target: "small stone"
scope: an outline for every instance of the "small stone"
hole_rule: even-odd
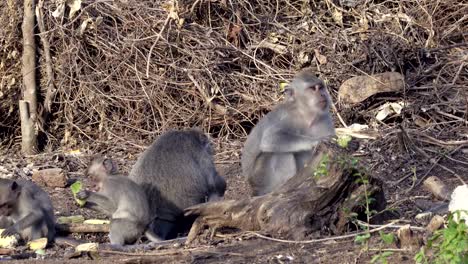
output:
[[[60,168],[49,168],[51,169],[46,169],[33,172],[32,179],[33,181],[42,186],[53,187],[58,187],[63,188],[67,186],[67,177],[64,171]]]
[[[427,226],[426,229],[431,233],[432,233],[441,228],[444,224],[444,219],[443,217],[439,215],[435,215],[431,220]]]
[[[432,193],[437,199],[444,201],[449,201],[450,199],[450,194],[451,194],[447,187],[443,182],[442,180],[435,176],[431,176],[426,179],[423,183],[423,187],[428,191]]]
[[[422,237],[417,234],[411,230],[410,225],[406,225],[397,230],[398,244],[399,248],[414,250],[419,249],[422,244]]]

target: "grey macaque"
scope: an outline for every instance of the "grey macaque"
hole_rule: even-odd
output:
[[[183,131],[170,131],[163,134],[144,152],[140,156],[130,172],[130,178],[142,186],[149,200],[150,211],[154,220],[151,225],[152,230],[162,239],[171,239],[182,233],[188,232],[194,219],[184,218],[183,211],[187,207],[208,201],[215,201],[222,198],[226,189],[226,181],[217,173],[213,159],[213,150],[209,138],[201,131],[196,128]]]
[[[111,218],[110,231],[109,237],[111,245],[121,246],[134,243],[144,234],[149,239],[154,242],[160,241],[151,231],[147,229],[150,222],[150,213],[147,199],[142,189],[137,184],[127,177],[118,174],[117,167],[111,159],[99,157],[92,161],[87,171],[88,175],[94,183],[98,192],[83,190],[77,193],[77,198],[86,200],[84,207],[104,213]]]
[[[51,244],[55,237],[55,220],[52,203],[47,193],[38,186],[32,182],[20,179],[18,180],[0,179],[0,227],[5,229],[0,235],[2,237],[4,237],[18,234],[22,240],[27,241],[34,240],[40,238],[46,237]]]
[[[308,70],[302,70],[293,80],[285,90],[287,99],[259,121],[249,134],[242,151],[241,162],[242,171],[253,191],[254,196],[262,195],[274,191],[292,177],[312,159],[314,147],[322,140],[336,134],[329,110],[331,100],[323,82]]]

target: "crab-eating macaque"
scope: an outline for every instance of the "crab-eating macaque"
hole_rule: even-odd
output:
[[[22,240],[29,241],[44,237],[48,239],[48,244],[54,241],[55,235],[55,220],[52,203],[47,193],[34,183],[30,181],[20,179],[16,180],[4,179],[0,179],[0,228],[6,229],[0,234],[0,238],[13,235],[19,235]]]
[[[246,141],[242,152],[241,163],[242,171],[253,191],[254,196],[263,195],[277,189],[292,177],[312,159],[314,147],[322,140],[336,134],[329,110],[331,102],[330,97],[323,82],[308,70],[302,70],[285,89],[286,100],[262,118],[250,133]]]
[[[77,193],[77,198],[86,200],[85,207],[93,210],[102,212],[111,218],[110,231],[109,237],[111,245],[122,246],[135,243],[143,234],[151,241],[155,242],[160,241],[151,231],[147,229],[150,222],[150,213],[147,199],[142,189],[137,184],[127,177],[118,174],[116,165],[110,158],[98,157],[93,160],[88,168],[87,173],[88,177],[93,181],[96,192],[84,190]]]
[[[184,218],[183,210],[190,206],[209,201],[216,201],[223,198],[226,187],[226,182],[217,172],[214,164],[213,149],[208,136],[198,129],[190,129],[181,131],[170,131],[163,134],[146,150],[141,154],[130,173],[130,178],[142,186],[148,198],[153,220],[151,227],[155,234],[162,239],[170,239],[187,232],[193,223],[194,218]]]

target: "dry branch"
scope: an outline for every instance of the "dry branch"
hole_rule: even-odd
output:
[[[313,232],[322,230],[325,226],[337,234],[342,233],[350,219],[350,212],[363,212],[361,207],[365,202],[365,194],[372,196],[377,200],[376,209],[381,210],[386,206],[380,182],[371,178],[369,184],[361,185],[355,183],[356,168],[353,159],[347,154],[345,150],[331,143],[322,143],[316,150],[316,156],[306,167],[277,191],[266,195],[238,201],[231,200],[198,205],[186,209],[186,215],[199,215],[189,234],[188,241],[192,241],[205,225],[216,227],[229,227],[252,231],[261,231],[298,240],[302,239]]]
[[[37,121],[37,102],[36,79],[36,55],[35,48],[36,48],[34,36],[35,17],[34,12],[34,0],[24,0],[24,14],[22,27],[23,39],[22,73],[23,77],[23,98],[20,102],[21,131],[22,135],[22,152],[27,155],[34,154],[37,152],[36,130],[35,125]]]
[[[43,19],[44,19],[43,10],[44,0],[39,0],[36,9],[36,15],[39,29],[40,33],[40,37],[42,42],[44,51],[45,63],[47,77],[47,81],[46,92],[44,102],[44,106],[48,114],[51,112],[52,97],[53,97],[56,91],[54,84],[55,81],[54,78],[52,60],[50,49],[50,44],[48,38],[48,34],[46,31]]]
[[[108,224],[92,224],[72,223],[69,223],[65,224],[56,224],[56,228],[57,232],[66,233],[108,233],[110,228]]]

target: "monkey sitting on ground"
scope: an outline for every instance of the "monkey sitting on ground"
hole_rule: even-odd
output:
[[[126,244],[133,244],[144,234],[149,239],[154,242],[160,241],[151,231],[147,230],[150,219],[150,215],[149,208],[145,194],[137,184],[127,177],[117,174],[117,167],[111,159],[99,157],[92,161],[87,171],[88,175],[96,185],[98,192],[94,192],[83,190],[77,193],[77,199],[86,200],[85,207],[93,210],[102,212],[111,218],[111,222],[109,238],[112,245],[122,246]]]
[[[0,228],[6,228],[0,235],[2,237],[19,234],[20,238],[25,241],[29,241],[45,237],[48,239],[48,244],[54,240],[55,236],[55,220],[52,203],[47,193],[34,183],[26,180],[18,180],[0,179]]]
[[[242,152],[241,163],[242,171],[253,190],[254,196],[263,195],[277,189],[292,177],[312,159],[314,147],[322,140],[335,135],[335,131],[329,108],[331,101],[324,83],[308,70],[302,70],[294,79],[285,90],[286,98],[285,102],[279,105],[259,121],[257,125],[253,128],[246,141]]]
[[[130,172],[130,178],[143,187],[149,201],[151,214],[154,219],[151,225],[152,230],[160,239],[171,239],[182,233],[188,232],[194,219],[184,218],[183,211],[187,207],[208,201],[216,201],[222,198],[226,189],[226,181],[217,173],[213,159],[213,150],[209,138],[201,131],[196,128],[183,131],[170,131],[163,134],[140,156]]]

